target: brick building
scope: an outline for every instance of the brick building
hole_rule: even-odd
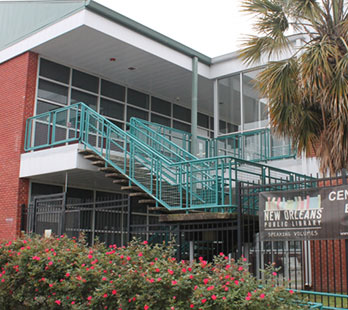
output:
[[[253,87],[252,81],[262,66],[251,68],[242,64],[236,52],[212,59],[93,1],[66,1],[48,2],[14,1],[0,3],[0,26],[4,34],[0,39],[0,146],[1,179],[0,184],[0,239],[14,239],[24,227],[23,214],[36,196],[62,194],[65,206],[70,213],[61,223],[55,217],[36,222],[36,231],[42,233],[45,228],[74,235],[84,231],[91,241],[97,236],[104,241],[124,244],[130,236],[129,227],[133,225],[133,236],[157,238],[168,233],[163,231],[152,234],[150,226],[166,222],[165,226],[183,229],[180,238],[187,240],[186,254],[191,257],[198,255],[204,248],[199,242],[215,243],[213,252],[221,246],[233,256],[237,248],[237,238],[228,225],[234,221],[237,181],[251,182],[292,179],[300,180],[319,170],[316,160],[298,157],[293,153],[289,140],[276,138],[269,128],[266,102]],[[293,243],[282,255],[287,255],[289,271],[303,251],[303,246]],[[218,156],[239,158],[233,161],[220,160],[213,169],[223,169],[211,178],[211,165],[203,161]],[[204,226],[206,222],[216,228],[187,231],[177,223],[199,223]],[[310,270],[310,260],[301,258],[301,270]],[[291,39],[294,45],[301,44],[301,37],[294,35]],[[179,167],[180,175],[169,172],[169,167]],[[183,160],[196,160],[195,165],[179,164]],[[153,163],[161,165],[161,174],[155,173]],[[242,246],[255,252],[250,241]],[[179,183],[168,184],[172,178],[179,178]],[[309,280],[301,276],[301,286]],[[246,170],[242,173],[237,171],[237,166]],[[118,137],[110,139],[110,132]],[[194,178],[188,186],[188,177]],[[141,171],[149,181],[137,172]],[[110,211],[114,205],[118,211]]]

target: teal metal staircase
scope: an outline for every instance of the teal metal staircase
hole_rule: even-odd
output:
[[[231,212],[237,207],[235,193],[236,182],[269,184],[288,179],[294,181],[303,179],[308,177],[302,175],[248,161],[231,156],[224,156],[205,158],[197,158],[164,134],[154,129],[153,124],[135,118],[131,119],[129,132],[123,130],[83,103],[78,103],[69,106],[31,117],[26,121],[25,151],[34,151],[78,142],[83,145],[90,159],[104,171],[127,180],[130,189],[135,186],[156,202],[156,206],[160,205],[169,210],[177,210],[188,211],[196,209],[213,212]]]

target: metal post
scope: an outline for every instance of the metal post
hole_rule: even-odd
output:
[[[128,244],[131,240],[131,199],[128,194],[128,198],[127,213],[127,234],[128,232],[127,239]]]
[[[198,59],[197,57],[193,57],[192,62],[192,92],[191,113],[191,130],[192,138],[191,149],[191,153],[196,156],[198,152],[197,133],[197,128],[198,98]]]
[[[193,241],[189,241],[189,259],[191,263],[193,263],[194,257],[194,243]]]
[[[218,92],[218,79],[214,80],[214,89],[213,87],[214,99],[214,138],[217,138],[219,133],[219,111]],[[214,156],[218,156],[217,152]]]
[[[242,240],[243,236],[242,217],[242,206],[241,191],[241,187],[240,182],[236,182],[236,199],[238,211],[237,218],[237,259],[239,259],[241,257],[242,253]]]
[[[65,218],[66,208],[67,196],[67,192],[64,192],[63,194],[62,201],[62,205],[61,216],[59,225],[58,230],[58,234],[59,236],[65,233]]]

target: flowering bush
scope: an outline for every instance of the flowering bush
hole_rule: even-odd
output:
[[[243,260],[236,262],[228,260],[222,253],[210,264],[202,258],[192,263],[185,261],[177,262],[173,255],[173,246],[157,245],[151,246],[144,242],[133,241],[128,247],[117,248],[115,245],[108,248],[101,244],[90,247],[79,241],[65,237],[44,239],[37,236],[0,245],[0,309],[66,309],[159,310],[168,309],[172,310],[195,309],[199,310],[250,309],[304,309],[297,301],[297,297],[283,287],[276,285],[276,273],[271,267],[266,270],[262,284],[248,272],[247,263]]]

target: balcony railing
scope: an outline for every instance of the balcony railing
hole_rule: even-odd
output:
[[[198,143],[198,152],[196,155],[200,158],[206,158],[218,156],[231,156],[250,161],[257,162],[264,162],[272,160],[276,160],[296,157],[296,152],[294,152],[289,138],[277,138],[268,127],[259,129],[242,132],[233,133],[212,139],[199,136],[197,137]],[[145,124],[158,133],[164,136],[183,149],[189,152],[191,151],[192,134],[190,133],[155,123],[148,122],[143,120],[137,120]]]

